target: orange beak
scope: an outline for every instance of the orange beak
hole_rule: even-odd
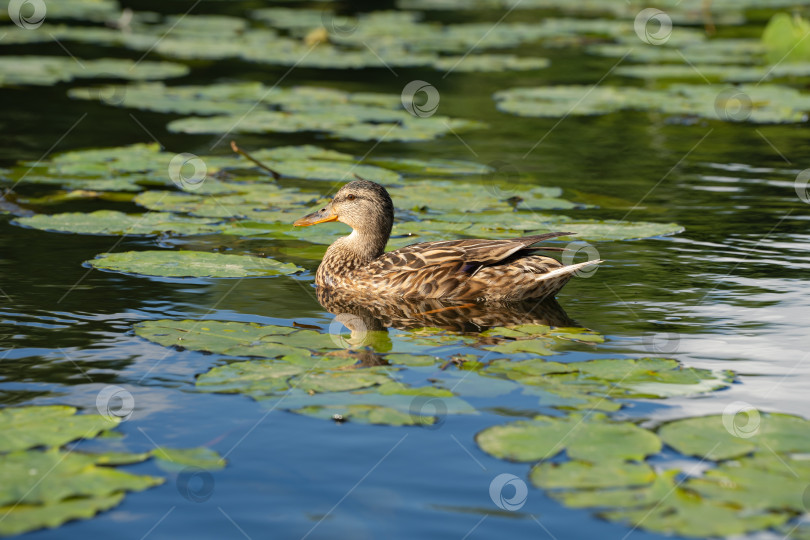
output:
[[[324,208],[318,211],[309,214],[295,221],[293,225],[297,227],[300,226],[309,226],[327,222],[338,221],[338,216],[332,209],[331,203]]]

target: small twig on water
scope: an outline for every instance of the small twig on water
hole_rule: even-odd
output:
[[[258,166],[263,169],[267,171],[277,180],[281,178],[281,174],[280,174],[263,163],[256,159],[246,152],[238,147],[235,141],[231,141],[230,145],[233,151],[238,154],[244,157]]]

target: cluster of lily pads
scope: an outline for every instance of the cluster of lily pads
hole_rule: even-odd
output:
[[[734,374],[684,368],[675,360],[663,358],[601,359],[578,362],[556,362],[546,359],[569,348],[594,346],[604,340],[599,334],[580,328],[556,328],[534,324],[495,328],[474,336],[430,328],[388,336],[385,332],[364,332],[358,339],[310,329],[227,321],[156,320],[137,323],[135,334],[162,345],[223,355],[229,361],[197,377],[198,391],[244,394],[272,408],[325,419],[397,426],[419,425],[434,428],[452,414],[478,414],[480,400],[518,391],[557,412],[490,427],[477,434],[476,441],[482,450],[501,459],[535,463],[528,476],[531,482],[568,506],[593,509],[606,519],[664,533],[701,537],[739,534],[771,528],[790,530],[789,521],[806,511],[805,492],[810,481],[810,470],[804,457],[810,449],[804,434],[810,423],[796,416],[761,413],[755,430],[747,429],[741,437],[723,416],[709,416],[678,420],[653,429],[606,416],[622,407],[624,400],[704,393],[729,386]],[[689,465],[661,454],[666,446],[682,455],[700,459]],[[471,352],[446,359],[445,347]],[[353,343],[355,351],[342,348]]]
[[[386,69],[423,67],[446,71],[480,71],[535,70],[547,67],[549,62],[542,57],[497,53],[468,54],[473,49],[480,51],[510,49],[522,44],[540,42],[552,44],[578,42],[589,36],[616,36],[633,34],[633,22],[572,19],[555,19],[536,24],[505,22],[493,28],[490,23],[468,23],[444,24],[423,21],[417,12],[377,11],[350,17],[340,16],[327,7],[316,9],[274,7],[251,11],[249,20],[229,16],[192,14],[162,17],[152,13],[99,11],[97,16],[108,22],[107,26],[79,26],[49,23],[47,28],[9,29],[0,44],[24,44],[46,42],[84,43],[112,47],[122,47],[182,60],[219,60],[237,58],[250,62],[311,68],[345,69],[372,68]],[[58,19],[59,12],[49,16],[49,21]]]
[[[190,158],[204,164],[205,176],[196,183],[185,180],[183,167],[168,173],[175,154],[163,151],[153,144],[139,144],[125,147],[67,152],[37,163],[22,163],[0,174],[9,183],[26,192],[39,185],[50,190],[45,196],[19,196],[16,202],[23,210],[13,222],[18,225],[54,232],[118,236],[157,236],[181,246],[191,236],[206,238],[220,250],[240,238],[267,239],[268,246],[280,242],[307,243],[295,255],[302,260],[320,259],[326,245],[347,232],[338,225],[294,230],[292,222],[309,211],[335,183],[360,177],[386,184],[396,204],[398,216],[389,249],[417,242],[468,237],[497,238],[567,229],[583,240],[621,240],[673,234],[682,230],[677,224],[594,220],[547,213],[550,209],[572,211],[589,206],[562,198],[562,189],[522,183],[531,179],[501,178],[492,167],[455,160],[379,159],[360,164],[350,155],[313,146],[285,147],[257,151],[251,156],[281,180],[239,155]],[[281,261],[249,253],[163,250],[103,254],[87,263],[96,268],[143,275],[179,277],[238,277],[292,274],[304,271],[298,259]],[[42,210],[79,199],[133,203],[133,212],[104,209],[87,212],[46,213]]]
[[[620,58],[612,72],[621,77],[645,80],[645,87],[601,85],[523,87],[505,90],[495,93],[498,110],[527,117],[558,117],[605,114],[626,110],[644,111],[684,117],[697,117],[722,121],[764,123],[804,123],[810,111],[810,95],[785,84],[772,84],[765,81],[796,82],[805,84],[810,74],[810,23],[799,17],[779,13],[774,15],[766,27],[761,38],[719,38],[707,40],[705,35],[683,27],[677,27],[656,44],[645,44],[636,36],[617,38],[614,43],[600,43],[588,46],[586,50],[593,54]]]
[[[158,466],[168,471],[176,471],[188,467],[211,470],[225,467],[225,461],[215,452],[207,448],[173,449],[159,447],[147,452],[133,453],[118,450],[121,442],[109,442],[121,436],[113,431],[120,422],[120,418],[95,414],[78,414],[74,407],[49,405],[0,408],[0,477],[4,480],[0,489],[0,536],[8,536],[46,527],[56,527],[70,520],[90,518],[99,512],[113,508],[122,502],[127,493],[141,491],[164,483],[165,477],[130,473],[117,467],[154,459]],[[80,440],[96,442],[96,446],[114,446],[114,450],[103,452],[88,452],[70,443]]]
[[[485,127],[483,123],[437,115],[417,117],[403,109],[400,96],[364,92],[352,93],[325,88],[309,87],[275,88],[256,83],[226,83],[197,86],[167,86],[161,83],[146,83],[133,85],[111,85],[96,87],[70,89],[69,96],[80,99],[99,100],[109,105],[167,113],[193,114],[193,116],[172,121],[168,126],[169,131],[194,134],[207,133],[280,133],[323,132],[334,138],[365,141],[369,140],[408,141],[429,140],[449,132]]]
[[[609,358],[572,362],[548,359],[566,350],[596,347],[604,337],[590,330],[531,324],[492,328],[475,336],[436,328],[345,336],[319,329],[225,321],[150,320],[136,324],[135,335],[163,346],[222,355],[222,363],[197,377],[197,391],[246,395],[269,407],[318,418],[395,426],[437,426],[447,415],[476,414],[488,397],[518,393],[538,415],[482,430],[475,439],[482,451],[498,458],[530,463],[529,481],[569,507],[592,509],[604,518],[654,531],[685,536],[724,536],[771,529],[795,536],[790,520],[807,511],[808,461],[807,419],[773,413],[760,415],[757,433],[735,436],[720,416],[689,418],[654,427],[610,417],[630,400],[700,394],[727,388],[734,374],[687,368],[672,358]],[[343,17],[330,9],[259,8],[246,18],[206,15],[167,16],[122,10],[114,0],[62,0],[48,3],[48,23],[37,29],[3,28],[0,44],[81,43],[128,49],[181,61],[238,59],[264,64],[326,69],[423,67],[449,72],[542,69],[550,63],[544,58],[503,52],[525,44],[560,46],[588,43],[589,53],[623,59],[615,74],[632,81],[626,86],[516,88],[495,94],[498,110],[523,116],[558,117],[629,109],[734,121],[802,122],[810,108],[808,96],[791,87],[760,83],[807,77],[806,22],[786,15],[774,17],[763,39],[708,39],[704,31],[683,25],[740,24],[756,8],[805,4],[795,0],[669,0],[655,4],[606,0],[562,3],[557,0],[398,0],[403,9],[549,9],[568,14],[611,14],[616,20],[550,17],[539,22],[432,23],[416,12],[375,12]],[[594,202],[585,197],[570,201],[558,187],[538,186],[533,178],[502,175],[497,167],[451,160],[369,158],[361,163],[352,155],[310,145],[253,151],[253,162],[237,156],[185,156],[194,172],[172,165],[178,156],[154,145],[73,151],[0,171],[4,185],[17,187],[17,197],[0,206],[19,226],[60,233],[161,238],[161,249],[100,254],[85,264],[100,270],[155,277],[238,278],[302,274],[316,265],[327,244],[347,232],[338,225],[294,230],[290,224],[333,191],[334,184],[360,177],[387,185],[398,211],[389,250],[415,242],[469,237],[498,238],[566,229],[585,241],[617,241],[679,233],[678,224],[591,220],[575,216]],[[400,96],[307,87],[279,88],[248,82],[183,87],[157,82],[189,73],[187,65],[165,61],[25,56],[0,59],[0,86],[45,85],[85,78],[137,81],[70,89],[70,97],[114,106],[189,116],[172,121],[168,130],[181,133],[316,132],[347,140],[428,140],[451,131],[481,127],[482,123],[439,116],[416,118],[401,108]],[[79,439],[101,439],[118,421],[57,406],[0,409],[0,476],[9,481],[0,491],[0,535],[13,534],[90,516],[119,504],[126,494],[162,483],[161,477],[131,474],[116,467],[148,460],[217,469],[225,463],[207,449],[91,454],[67,445]],[[642,44],[632,19],[645,7],[661,8],[678,25],[664,45]],[[100,202],[92,212],[59,212],[60,206],[78,200]],[[263,240],[274,258],[244,250],[242,239]],[[672,452],[695,458],[694,469],[672,461]],[[735,88],[702,82],[752,82]],[[72,19],[98,24],[74,26]]]

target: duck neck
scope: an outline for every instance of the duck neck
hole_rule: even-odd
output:
[[[385,231],[377,231],[373,232],[358,230],[353,230],[351,234],[345,237],[340,238],[331,246],[327,252],[327,256],[333,251],[340,254],[341,258],[346,262],[355,261],[357,265],[365,264],[375,259],[383,254],[390,233],[390,229]]]
[[[316,274],[316,284],[328,287],[337,285],[336,280],[361,267],[383,254],[390,234],[390,229],[383,231],[372,232],[354,230],[350,235],[336,240],[328,249]]]

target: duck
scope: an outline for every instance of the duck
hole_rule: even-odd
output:
[[[464,239],[418,243],[391,251],[385,251],[394,224],[394,204],[387,190],[380,183],[359,179],[343,185],[326,206],[295,221],[296,228],[338,221],[349,226],[353,232],[331,243],[316,271],[315,284],[318,288],[348,291],[358,296],[415,299],[436,299],[473,302],[517,302],[525,300],[541,300],[555,296],[581,268],[603,262],[596,259],[566,266],[554,258],[538,254],[540,250],[562,251],[560,247],[536,248],[535,244],[558,237],[574,235],[570,232],[555,232],[508,239]]]

